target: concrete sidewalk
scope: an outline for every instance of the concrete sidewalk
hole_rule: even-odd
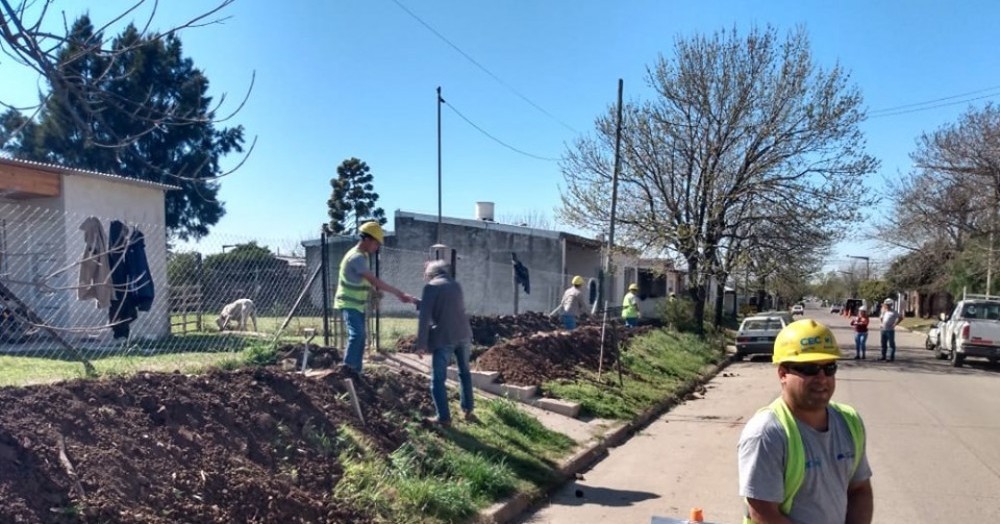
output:
[[[608,449],[621,445],[655,419],[689,397],[704,392],[703,384],[709,381],[730,363],[730,359],[726,359],[717,365],[706,367],[700,376],[631,421],[598,419],[584,420],[561,414],[557,411],[540,407],[530,399],[522,400],[520,407],[538,420],[548,429],[569,436],[579,444],[556,468],[557,482],[548,488],[521,492],[482,511],[474,521],[483,524],[501,524],[510,522],[552,492],[590,467],[608,454]],[[422,358],[412,354],[397,353],[387,355],[386,363],[430,376],[429,357]],[[477,388],[477,394],[489,398],[495,398],[499,396],[496,392],[479,388],[481,383],[475,376],[473,381]],[[451,377],[448,382],[449,387],[459,387]],[[732,354],[736,350],[728,346],[727,353]]]

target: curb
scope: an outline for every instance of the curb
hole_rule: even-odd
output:
[[[560,464],[556,471],[556,482],[544,489],[534,489],[516,494],[507,500],[497,503],[481,512],[473,521],[478,524],[505,524],[543,500],[551,493],[561,488],[565,482],[593,465],[600,459],[607,455],[609,448],[617,447],[628,441],[631,436],[645,428],[655,419],[685,400],[687,396],[695,392],[699,387],[713,379],[732,362],[732,358],[727,354],[722,361],[675,392],[669,397],[643,412],[631,421],[624,422],[610,430],[602,436],[593,438],[579,451]]]

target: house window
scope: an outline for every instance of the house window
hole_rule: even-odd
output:
[[[647,269],[639,269],[637,281],[640,289],[640,295],[644,298],[657,298],[667,296],[667,279],[665,273],[657,272]]]

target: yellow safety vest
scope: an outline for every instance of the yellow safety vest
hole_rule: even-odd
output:
[[[348,251],[342,259],[340,264],[338,282],[334,304],[334,309],[353,309],[363,312],[365,311],[371,285],[367,280],[362,279],[360,284],[352,283],[348,281],[345,274],[348,260],[352,258],[354,254],[361,253],[368,261],[368,255],[362,252],[355,246]]]
[[[767,410],[773,412],[784,430],[786,435],[786,465],[784,479],[784,498],[779,508],[782,514],[789,515],[792,508],[792,502],[804,481],[806,459],[802,439],[793,414],[780,396],[768,406],[759,411]],[[851,474],[852,478],[860,463],[861,458],[864,451],[865,433],[860,417],[854,409],[848,405],[830,402],[830,407],[842,415],[849,429],[855,448],[854,462]],[[746,515],[743,520],[743,524],[753,524],[747,507]]]
[[[639,317],[639,312],[638,305],[629,298],[635,298],[634,293],[630,292],[624,296],[622,307],[622,318],[628,319],[637,318]]]

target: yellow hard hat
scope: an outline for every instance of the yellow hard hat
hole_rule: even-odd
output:
[[[362,224],[359,229],[359,232],[370,236],[376,240],[379,244],[383,244],[384,240],[384,233],[378,222],[372,221]]]
[[[628,290],[631,291],[639,291],[639,286],[635,283],[633,283],[629,285]]]
[[[584,284],[584,280],[582,276],[576,275],[578,276],[574,276],[571,282],[573,286],[580,286]]]
[[[840,350],[832,332],[828,327],[811,319],[804,319],[790,323],[780,331],[775,340],[772,360],[774,364],[811,362],[831,360],[840,358]]]

